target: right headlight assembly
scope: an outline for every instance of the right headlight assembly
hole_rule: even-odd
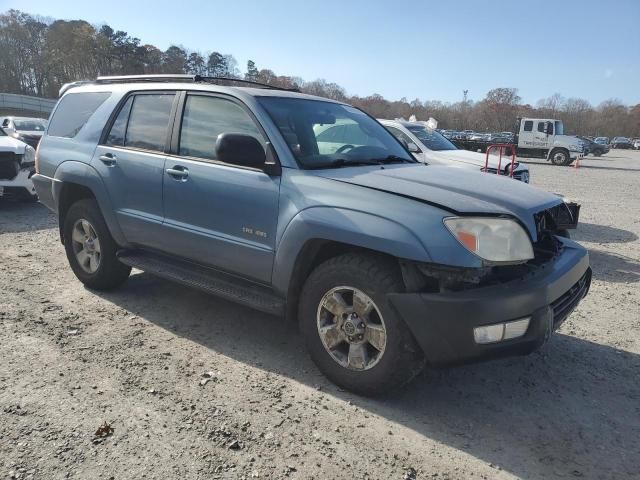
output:
[[[512,219],[506,218],[480,217],[450,217],[444,219],[444,224],[451,233],[467,250],[481,258],[490,262],[503,263],[521,263],[535,257],[530,239],[522,226]]]

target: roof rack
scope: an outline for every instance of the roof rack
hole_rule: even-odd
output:
[[[98,76],[95,82],[100,84],[119,83],[144,82],[180,82],[209,83],[218,84],[222,82],[238,83],[242,84],[255,86],[269,89],[290,91],[299,92],[299,88],[292,88],[280,87],[259,82],[248,80],[229,77],[219,77],[183,74],[152,74],[148,75],[134,75],[112,76]]]

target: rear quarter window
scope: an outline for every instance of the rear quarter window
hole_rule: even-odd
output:
[[[72,138],[76,136],[96,110],[110,97],[111,92],[90,92],[86,93],[70,93],[64,96],[60,101],[50,122],[47,134],[50,136]]]

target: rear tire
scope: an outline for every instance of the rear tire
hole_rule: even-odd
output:
[[[328,379],[342,388],[363,395],[376,395],[402,387],[421,371],[424,364],[423,355],[408,328],[389,306],[385,294],[405,291],[399,270],[392,260],[368,254],[346,254],[328,260],[316,268],[307,279],[300,296],[298,320],[312,359]],[[330,330],[331,334],[321,333]]]
[[[64,220],[63,234],[65,249],[69,263],[77,278],[88,287],[97,290],[110,290],[119,286],[126,281],[131,271],[131,267],[124,265],[117,259],[116,254],[118,248],[109,231],[96,201],[92,199],[84,199],[73,204],[69,209]]]

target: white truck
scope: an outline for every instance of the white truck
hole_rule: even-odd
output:
[[[556,165],[569,165],[579,158],[584,157],[585,143],[576,136],[564,135],[564,127],[561,120],[542,118],[518,118],[517,132],[514,141],[517,147],[517,155],[523,157],[529,157],[544,158]]]

